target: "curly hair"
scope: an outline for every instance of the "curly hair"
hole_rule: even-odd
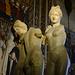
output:
[[[49,17],[50,19],[51,15],[53,12],[54,11],[59,13],[60,19],[62,18],[62,12],[59,5],[55,6],[52,6],[49,12]]]

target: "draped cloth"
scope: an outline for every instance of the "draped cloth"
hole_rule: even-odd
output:
[[[2,49],[0,47],[0,72],[1,74],[2,62],[2,57],[1,59],[2,55]]]
[[[7,48],[5,54],[5,56],[3,66],[3,75],[6,75],[7,66],[8,62],[8,53],[10,53],[12,49],[15,45],[13,41],[14,37],[13,35],[10,35],[10,39],[6,42]]]
[[[3,57],[3,51],[1,51],[6,49],[6,47],[3,41],[1,39],[0,41],[0,73],[2,73],[2,69],[3,63],[2,65]]]

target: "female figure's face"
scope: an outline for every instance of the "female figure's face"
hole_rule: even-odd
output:
[[[60,24],[60,16],[58,12],[54,11],[50,14],[52,15],[50,17],[52,23],[54,24],[59,22]]]

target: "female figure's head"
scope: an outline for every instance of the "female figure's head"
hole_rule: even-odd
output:
[[[52,23],[54,23],[54,24],[59,22],[59,24],[62,17],[62,12],[59,5],[55,6],[52,6],[49,12],[49,18],[50,18]]]
[[[23,22],[19,20],[16,20],[13,27],[14,29],[19,35],[20,36],[27,32],[27,25]]]

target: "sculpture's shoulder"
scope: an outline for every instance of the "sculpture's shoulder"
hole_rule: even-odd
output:
[[[47,33],[49,29],[53,28],[51,27],[53,26],[49,25],[46,27],[45,33]]]
[[[64,28],[64,25],[61,24],[60,27],[63,28]]]
[[[54,30],[58,30],[59,31],[64,30],[64,25],[60,25],[56,27],[55,26]]]
[[[60,25],[55,28],[64,28],[64,25],[61,25],[60,23]]]
[[[53,26],[49,25],[45,28],[47,29],[48,28],[53,28],[51,27]]]

